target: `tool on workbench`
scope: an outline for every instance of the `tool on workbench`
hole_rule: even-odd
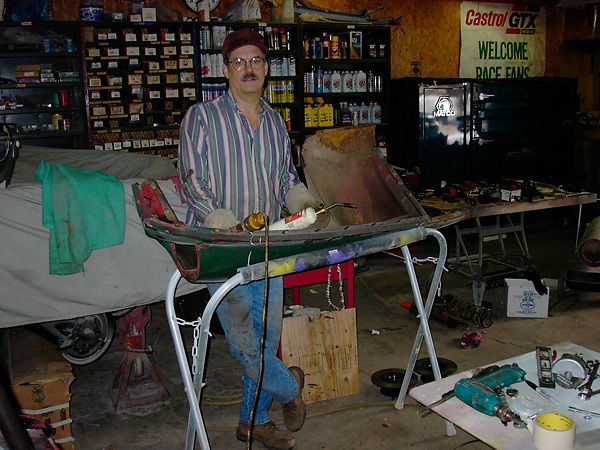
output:
[[[587,365],[583,358],[583,354],[574,354],[564,353],[552,366],[552,372],[556,384],[566,389],[575,389],[582,385],[587,377],[588,369]]]
[[[576,407],[572,406],[568,406],[570,407],[568,408],[570,412],[576,412],[582,414],[584,414],[584,419],[589,420],[590,420],[595,417],[600,419],[600,413],[587,410],[580,409]]]
[[[495,370],[481,377],[468,379],[459,380],[454,387],[454,394],[459,399],[476,410],[490,416],[495,416],[499,418],[504,422],[514,421],[517,422],[522,422],[502,399],[501,394],[502,389],[524,380],[526,373],[515,364],[511,365],[506,364]]]
[[[443,394],[441,399],[437,401],[418,411],[417,414],[421,414],[434,408],[447,401],[455,396],[453,389]],[[476,379],[482,377],[499,369],[499,366],[493,365],[483,369],[473,375],[470,379]]]
[[[560,402],[558,400],[543,389],[531,381],[529,380],[525,380],[526,384],[543,397],[557,406],[560,406]]]
[[[545,388],[555,388],[555,381],[551,370],[552,368],[552,351],[550,347],[536,346],[536,357],[538,378],[539,382],[539,386]]]
[[[544,412],[547,407],[542,401],[537,398],[521,392],[515,388],[511,387],[506,389],[507,403],[510,408],[523,420],[526,420]]]
[[[600,389],[596,390],[592,390],[592,385],[597,376],[600,363],[599,361],[595,361],[592,368],[589,376],[587,382],[583,385],[579,387],[579,391],[578,398],[585,400],[589,400],[593,396],[600,393]]]

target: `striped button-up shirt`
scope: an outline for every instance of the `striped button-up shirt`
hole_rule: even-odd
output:
[[[232,94],[228,93],[210,102],[198,103],[190,108],[182,121],[179,146],[178,167],[183,196],[189,208],[187,222],[191,224],[201,224],[208,213],[218,208],[231,209],[240,222],[251,213],[265,212],[272,221],[278,220],[285,202],[285,194],[291,187],[300,182],[292,160],[290,139],[282,117],[272,109],[265,99],[261,98],[262,111],[259,115],[258,127],[254,131],[245,116],[239,110]]]

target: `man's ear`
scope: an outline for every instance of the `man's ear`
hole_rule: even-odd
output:
[[[222,66],[223,75],[228,79],[229,79],[229,66],[224,62]]]

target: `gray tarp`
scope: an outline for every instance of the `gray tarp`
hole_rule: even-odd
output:
[[[167,283],[176,266],[163,246],[145,235],[133,199],[131,185],[144,179],[175,175],[174,166],[168,159],[143,155],[85,150],[40,149],[26,146],[19,157],[11,183],[7,188],[0,188],[0,328],[75,317],[91,314],[118,310],[164,300]],[[93,251],[91,257],[84,263],[85,273],[62,276],[49,274],[48,245],[49,230],[42,226],[42,185],[33,181],[35,169],[41,159],[91,170],[101,170],[122,180],[125,192],[126,226],[124,244]],[[162,190],[179,218],[185,220],[186,207],[182,203],[171,180],[158,181]],[[182,281],[178,289],[178,295],[191,292],[202,287]]]

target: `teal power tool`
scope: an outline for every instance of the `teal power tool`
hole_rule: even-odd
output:
[[[490,416],[495,416],[499,418],[504,422],[516,421],[520,422],[520,420],[504,401],[501,391],[504,388],[524,380],[527,373],[515,364],[511,365],[506,364],[497,369],[477,378],[462,379],[457,382],[454,388],[454,395],[459,399],[476,410]]]

